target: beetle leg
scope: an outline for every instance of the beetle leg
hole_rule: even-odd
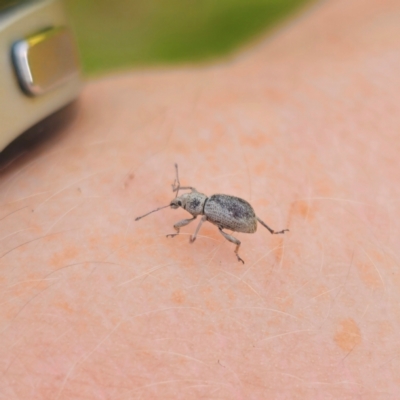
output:
[[[219,229],[220,233],[229,241],[237,245],[234,251],[238,259],[238,261],[241,261],[244,265],[244,260],[242,259],[241,258],[238,253],[241,243],[239,240],[223,231],[220,227]]]
[[[289,229],[284,229],[280,231],[277,231],[277,232],[272,229],[266,224],[258,217],[257,218],[258,222],[264,226],[264,227],[268,229],[271,234],[282,234],[286,231],[289,231]]]
[[[176,192],[176,198],[178,195],[180,189],[184,190],[189,189],[193,192],[197,192],[197,190],[193,187],[181,187],[180,185],[178,169],[178,165],[176,164],[175,163],[176,177],[173,184],[172,185],[173,192]]]
[[[173,188],[173,192],[177,192],[179,190],[191,190],[193,192],[197,192],[197,191],[194,187],[190,187],[188,186],[184,187],[177,185],[175,185],[175,182],[172,186]]]
[[[207,219],[208,218],[204,215],[201,219],[196,229],[194,234],[192,235],[190,239],[190,243],[193,243],[196,239],[198,233],[204,221],[205,222]]]
[[[189,219],[185,219],[180,221],[175,224],[174,225],[174,229],[175,229],[177,233],[173,234],[169,234],[165,236],[167,237],[174,237],[178,235],[181,227],[188,225],[191,222],[195,219],[197,218],[197,216],[193,216],[195,217]]]
[[[173,192],[176,192],[176,197],[177,197],[179,192],[180,186],[179,175],[178,171],[178,167],[177,163],[175,163],[176,177],[174,183],[172,185]]]

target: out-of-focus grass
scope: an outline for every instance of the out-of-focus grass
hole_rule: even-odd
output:
[[[310,0],[65,0],[76,33],[81,52],[84,69],[87,73],[95,73],[111,69],[131,66],[202,60],[227,53],[274,24]]]

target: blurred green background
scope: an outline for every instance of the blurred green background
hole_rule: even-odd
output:
[[[66,0],[67,7],[80,47],[84,71],[88,74],[100,73],[112,69],[139,66],[206,60],[231,52],[240,45],[260,34],[303,6],[311,0]]]

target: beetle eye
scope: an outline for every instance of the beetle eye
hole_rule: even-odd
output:
[[[182,206],[182,202],[180,201],[177,202],[178,206]]]

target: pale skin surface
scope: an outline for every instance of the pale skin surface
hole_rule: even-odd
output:
[[[326,1],[270,39],[232,61],[215,66],[150,72],[134,72],[88,83],[80,99],[78,117],[55,136],[43,140],[2,169],[0,179],[1,214],[0,237],[0,399],[398,399],[400,391],[400,94],[400,3],[396,0]],[[205,222],[194,244],[188,244],[197,222],[189,224],[173,239],[164,237],[178,220],[191,217],[183,210],[164,209],[135,223],[134,218],[169,202],[173,197],[174,162],[179,163],[181,182],[209,195],[218,192],[239,196],[251,202],[258,216],[275,230],[290,228],[286,235],[272,235],[260,225],[254,235],[234,234],[242,243],[240,255],[246,263],[237,262],[233,245],[224,239],[215,227]]]

